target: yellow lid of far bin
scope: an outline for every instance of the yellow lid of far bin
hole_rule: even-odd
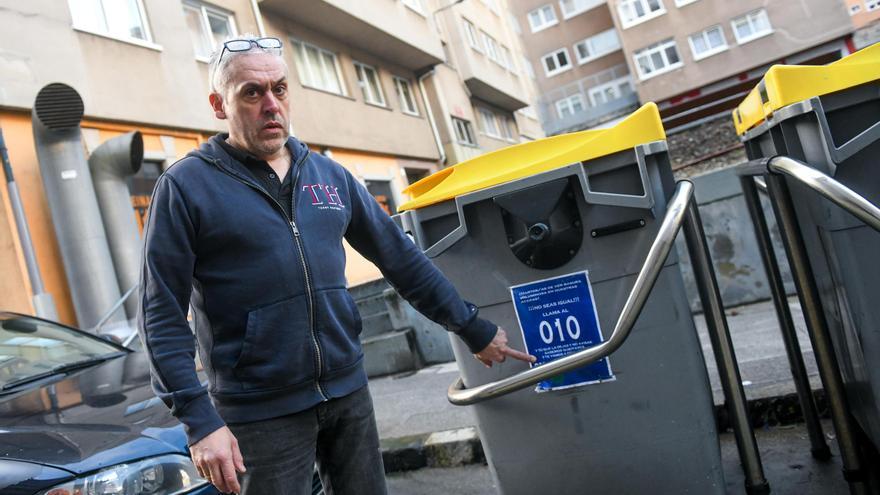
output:
[[[572,164],[597,158],[632,148],[638,145],[666,139],[656,104],[652,102],[646,104],[619,123],[608,129],[583,131],[555,136],[511,146],[484,154],[440,171],[409,186],[403,192],[411,195],[413,199],[399,207],[401,211],[421,208],[478,190],[530,176]]]
[[[874,44],[828,65],[812,66],[786,65],[774,65],[767,71],[762,80],[733,112],[733,118],[736,131],[740,135],[759,124],[776,111],[788,105],[814,97],[831,93],[876,80],[880,80],[880,44]]]

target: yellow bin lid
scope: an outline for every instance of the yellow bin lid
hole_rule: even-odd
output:
[[[665,139],[665,134],[656,104],[651,101],[611,128],[599,130],[590,130],[554,136],[511,146],[484,154],[442,170],[409,186],[403,192],[411,195],[413,199],[399,207],[401,211],[421,208],[481,189],[516,180],[572,164],[589,160],[633,148],[637,145]]]
[[[830,64],[818,66],[774,65],[767,71],[762,80],[746,97],[732,113],[736,132],[741,135],[762,122],[776,111],[788,105],[814,97],[831,93],[880,79],[880,42],[850,55]]]

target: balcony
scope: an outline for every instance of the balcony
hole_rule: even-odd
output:
[[[385,0],[258,0],[264,17],[270,19],[274,16],[279,16],[315,30],[349,45],[370,51],[395,64],[414,71],[434,65],[444,60],[443,49],[435,28],[428,18],[407,7],[401,2],[389,2]]]
[[[546,135],[552,135],[587,129],[637,109],[639,104],[638,95],[633,89],[630,82],[628,89],[620,90],[620,86],[629,75],[626,65],[622,64],[592,75],[546,93],[538,101],[538,113]],[[581,94],[582,109],[560,117],[556,104],[559,100]],[[615,89],[613,97],[604,97],[602,102],[590,94],[612,85]]]

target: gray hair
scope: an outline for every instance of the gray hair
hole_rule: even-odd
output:
[[[231,36],[219,43],[211,55],[209,65],[209,86],[212,93],[221,93],[229,81],[230,77],[228,68],[232,60],[240,56],[252,54],[256,51],[276,55],[281,61],[286,69],[287,65],[283,58],[281,49],[264,49],[253,43],[251,50],[234,52],[229,50],[224,50],[224,45],[227,41],[236,40],[245,40],[254,41],[262,37],[250,33],[246,33],[241,35]]]

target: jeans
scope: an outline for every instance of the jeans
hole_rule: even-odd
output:
[[[311,493],[315,460],[327,495],[387,495],[381,453],[372,402],[367,385],[347,396],[322,403],[302,412],[263,421],[227,425],[238,440],[247,472],[239,475],[243,495],[305,495]]]

